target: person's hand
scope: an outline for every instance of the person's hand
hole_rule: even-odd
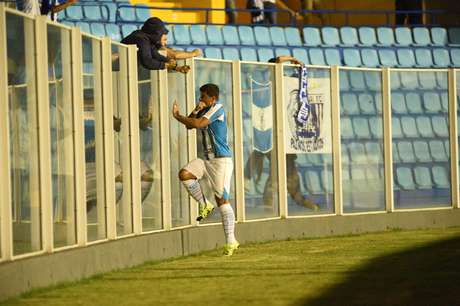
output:
[[[177,62],[176,60],[171,58],[171,59],[168,60],[167,64],[167,68],[175,69],[177,66]]]
[[[292,63],[298,65],[303,66],[304,64],[302,61],[295,59],[291,61]]]
[[[184,66],[178,66],[174,69],[178,72],[184,73],[184,74],[188,73],[189,69],[190,71],[190,66],[186,65],[182,65]]]
[[[179,109],[177,104],[177,100],[174,100],[172,111],[172,113],[174,117],[174,118],[178,118],[179,115],[180,117]]]
[[[199,49],[195,49],[191,51],[194,57],[200,56],[202,55],[202,51]]]
[[[74,4],[78,2],[78,0],[67,0],[67,3],[72,4]]]
[[[293,14],[296,19],[297,22],[303,22],[304,18],[300,13],[296,12],[293,13],[295,14]]]

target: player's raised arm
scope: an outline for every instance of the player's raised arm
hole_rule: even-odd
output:
[[[189,129],[194,128],[202,128],[206,127],[209,123],[209,120],[205,117],[196,118],[197,112],[193,115],[193,111],[191,115],[192,116],[186,117],[180,114],[179,109],[177,103],[177,101],[174,101],[172,111],[174,118],[183,124]]]

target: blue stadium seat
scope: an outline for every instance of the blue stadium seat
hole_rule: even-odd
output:
[[[294,47],[298,46],[302,46],[302,42],[299,31],[297,28],[293,27],[286,27],[285,29],[284,27],[286,41],[288,46],[294,46]],[[273,37],[272,35],[272,39],[273,41]]]
[[[432,55],[431,50],[427,48],[419,48],[415,49],[415,55],[418,68],[419,67],[425,67],[423,68],[431,67],[434,65]]]
[[[396,176],[399,187],[403,190],[412,190],[416,189],[415,187],[414,180],[413,178],[411,169],[407,167],[402,167],[400,166],[396,168]]]
[[[393,29],[388,27],[378,27],[377,30],[378,44],[382,46],[388,46],[386,47],[393,46],[395,43],[395,41]]]
[[[381,65],[385,67],[396,67],[398,66],[398,62],[397,60],[395,51],[392,49],[379,49],[378,51]]]
[[[415,118],[411,116],[405,116],[401,117],[401,124],[403,131],[403,133],[406,137],[411,138],[415,138],[419,136],[416,125]]]
[[[441,100],[441,104],[442,110],[444,113],[448,113],[448,109],[449,103],[448,99],[448,94],[447,90],[442,92],[441,92],[440,96]]]
[[[259,61],[262,62],[267,62],[271,59],[275,57],[274,54],[273,50],[270,48],[260,48],[257,50]]]
[[[239,26],[238,29],[240,41],[241,45],[248,45],[252,46],[256,44],[254,37],[253,30],[251,27],[247,26]],[[224,34],[224,40],[225,38],[225,32]]]
[[[123,24],[121,27],[121,33],[123,37],[125,37],[132,33],[132,32],[137,30],[137,26],[136,26],[133,24]]]
[[[367,158],[365,148],[363,144],[357,142],[353,142],[348,145],[348,147],[352,163],[356,165],[357,164],[366,164],[367,162]]]
[[[274,26],[269,28],[270,36],[272,45],[277,46],[286,46],[287,44],[287,42],[285,36],[285,32],[283,28]]]
[[[118,41],[122,40],[119,26],[117,24],[109,23],[107,24],[105,24],[105,29],[108,36],[111,37],[112,40]]]
[[[432,160],[435,162],[444,162],[448,160],[448,156],[445,149],[443,142],[439,140],[433,140],[429,142],[429,144]]]
[[[220,48],[214,47],[206,47],[204,51],[204,54],[206,58],[218,59],[222,59],[222,54]]]
[[[456,46],[460,45],[460,28],[450,28],[448,34],[449,32],[449,44],[452,46]]]
[[[397,49],[397,56],[399,64],[399,67],[410,68],[416,66],[415,56],[413,50],[413,49],[404,48],[402,49]]]
[[[290,49],[286,48],[276,48],[275,51],[275,55],[276,57],[281,56],[291,56],[291,52]]]
[[[371,135],[369,127],[367,118],[359,118],[359,117],[352,120],[355,134],[358,139],[360,138],[369,139]]]
[[[357,32],[356,28],[347,26],[343,27],[341,27],[340,30],[341,44],[345,46],[355,46],[359,45],[358,33]]]
[[[454,48],[450,50],[451,56],[453,67],[460,67],[460,49],[454,49]]]
[[[361,58],[364,66],[367,67],[376,67],[380,66],[379,58],[376,50],[374,49],[367,48],[363,48],[362,50],[361,48]]]
[[[324,27],[322,27],[321,30],[322,38],[324,45],[331,46],[338,46],[340,43],[339,33],[337,29],[337,28],[326,26]]]
[[[393,142],[392,145],[392,151],[393,163],[400,163],[401,161],[397,147],[397,143],[395,142]]]
[[[98,6],[93,5],[89,5],[87,6],[83,6],[83,12],[86,19],[92,21],[102,21],[103,18],[102,17],[101,8]]]
[[[358,104],[358,99],[355,93],[346,92],[342,94],[341,95],[341,114],[346,115],[355,115],[360,113],[360,110]]]
[[[434,133],[432,127],[431,121],[429,117],[425,116],[417,116],[416,118],[417,128],[422,138],[430,138],[434,137]]]
[[[192,24],[190,27],[190,31],[191,41],[193,45],[207,45],[207,41],[204,26],[202,25]]]
[[[343,50],[343,56],[344,64],[347,66],[354,67],[358,67],[362,66],[362,62],[361,57],[359,50],[360,49],[354,48],[347,48]]]
[[[381,82],[382,82],[381,78],[381,74],[380,72],[372,71],[364,71],[364,76],[366,87],[368,90],[375,91],[380,91],[382,86]]]
[[[399,118],[395,117],[393,117],[392,120],[392,134],[393,138],[397,139],[402,138],[403,138],[402,128],[401,126],[401,122]]]
[[[405,114],[407,113],[407,109],[406,107],[404,94],[399,92],[396,92],[391,95],[391,100],[392,112],[395,114]]]
[[[397,45],[402,46],[410,46],[414,44],[412,36],[411,29],[406,27],[399,27],[395,29],[395,33],[396,41]]]
[[[145,5],[136,5],[136,18],[138,22],[142,22],[143,23],[148,19],[151,17],[149,6]]]
[[[429,29],[425,27],[416,27],[411,31],[413,31],[414,41],[415,46],[429,46],[433,43],[431,41]]]
[[[350,90],[350,86],[348,74],[348,71],[344,70],[341,70],[339,76],[339,83],[340,91],[343,92],[348,91]]]
[[[434,67],[441,68],[447,68],[451,66],[451,63],[449,53],[447,49],[441,48],[436,48],[432,50],[434,62]]]
[[[407,141],[399,141],[397,144],[399,155],[400,158],[402,162],[410,163],[415,162],[415,155],[413,147],[411,142]]]
[[[390,84],[391,90],[397,90],[401,89],[402,86],[401,83],[400,73],[392,72],[390,75]]]
[[[438,113],[442,112],[442,108],[440,99],[439,95],[435,92],[425,92],[423,95],[423,101],[426,112],[427,113]]]
[[[272,42],[270,37],[270,33],[268,28],[264,26],[255,26],[253,29],[256,42],[257,45],[262,46],[271,46],[272,44]]]
[[[383,122],[381,117],[373,116],[369,118],[369,122],[371,134],[373,139],[381,139],[383,136]]]
[[[306,184],[306,188],[309,192],[311,194],[321,194],[324,192],[321,186],[320,177],[318,171],[308,169],[304,174],[305,176],[304,181]]]
[[[364,90],[366,89],[366,85],[364,77],[364,72],[362,71],[355,70],[353,71],[349,71],[349,77],[351,88],[355,90]]]
[[[380,92],[376,92],[378,93],[375,93],[375,104],[377,111],[378,114],[382,114],[384,112],[382,111],[383,101],[382,94]]]
[[[427,73],[423,72],[419,72],[418,75],[419,83],[421,88],[428,90],[432,90],[437,88],[437,85],[436,76],[434,73],[430,72]]]
[[[438,137],[448,137],[448,127],[447,122],[445,117],[437,116],[433,116],[432,119],[433,129],[435,133]]]
[[[303,30],[305,45],[306,46],[313,47],[322,45],[322,42],[319,29],[315,27],[304,27]]]
[[[178,45],[190,45],[191,43],[191,39],[190,35],[189,26],[187,25],[182,25],[178,24],[180,25],[175,25],[173,29],[174,35],[175,44]]]
[[[334,65],[341,66],[342,64],[340,53],[338,49],[334,48],[328,48],[324,50],[325,58],[327,65],[333,66]]]
[[[448,74],[445,72],[436,72],[436,78],[437,88],[444,90],[446,90],[448,87]]]
[[[106,36],[106,34],[104,24],[98,23],[93,23],[90,25],[91,29],[91,34],[95,35],[96,36],[102,37]]]
[[[376,114],[376,111],[374,99],[373,95],[372,95],[368,93],[361,93],[358,95],[358,99],[361,113],[367,115],[372,114]]]
[[[408,72],[404,71],[399,74],[400,80],[400,86],[405,89],[413,90],[418,89],[420,85],[419,85],[417,73],[413,72]]]
[[[450,188],[450,175],[445,167],[439,166],[433,166],[432,169],[433,181],[436,188],[441,189],[446,189]]]
[[[239,50],[236,48],[230,47],[226,47],[222,49],[223,57],[223,59],[228,60],[239,60],[240,58],[239,54]]]
[[[310,62],[313,65],[326,65],[324,57],[323,49],[317,48],[311,48],[308,50]]]
[[[206,32],[207,40],[209,45],[222,45],[224,44],[224,40],[222,36],[222,34],[221,27],[216,25],[207,25],[206,28]]]
[[[234,26],[223,26],[222,29],[222,34],[225,45],[240,45],[240,43],[238,31],[236,27]],[[252,35],[252,30],[251,33]]]
[[[419,162],[431,162],[431,157],[428,144],[426,141],[414,141],[413,145],[416,158],[416,161]]]
[[[383,160],[383,155],[380,143],[375,141],[373,142],[366,142],[365,145],[368,160],[372,163],[381,163]]]
[[[409,113],[414,114],[422,114],[423,112],[422,101],[419,94],[415,92],[408,92],[406,96],[406,105],[409,112]]]
[[[295,58],[301,61],[305,64],[309,64],[310,63],[307,52],[305,49],[301,48],[294,48],[293,50],[292,48],[292,53]]]
[[[62,21],[61,22],[61,23],[67,26],[71,27],[75,26],[75,23],[71,21],[68,21],[64,20]]]
[[[254,48],[244,47],[240,49],[241,59],[243,61],[258,61],[257,57],[257,53],[255,49]]]
[[[80,27],[81,31],[87,33],[91,33],[91,31],[89,23],[85,22],[76,22],[76,26]]]
[[[116,3],[110,2],[106,2],[105,1],[104,6],[106,6],[108,10],[108,18],[109,22],[113,22],[114,23],[116,19],[116,15],[118,8]]]
[[[432,28],[431,29],[431,36],[433,44],[439,46],[446,46],[448,43],[447,29],[439,27],[434,27]]]
[[[79,21],[84,19],[83,14],[83,7],[78,5],[72,5],[74,6],[70,6],[65,9],[65,13],[68,19]]]
[[[351,120],[349,117],[342,117],[341,120],[340,129],[341,127],[341,135],[342,139],[349,139],[354,138],[354,135]]]
[[[377,44],[377,39],[375,29],[372,27],[361,27],[358,29],[360,41],[361,45],[366,46],[373,46]]]
[[[414,172],[415,180],[418,189],[431,189],[433,185],[431,178],[431,172],[429,168],[422,166],[418,166],[414,168]]]
[[[350,162],[350,158],[348,150],[348,146],[347,146],[343,144],[341,147],[341,157],[342,165],[348,165]],[[343,172],[342,173],[343,175]]]
[[[119,17],[121,21],[126,22],[136,22],[136,15],[135,8],[133,7],[119,7],[118,10]]]
[[[332,171],[330,170],[323,170],[325,169],[321,170],[321,181],[323,188],[326,193],[331,194],[333,193],[333,182]]]

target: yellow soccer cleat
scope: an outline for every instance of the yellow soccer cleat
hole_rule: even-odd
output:
[[[224,250],[223,255],[226,256],[232,256],[235,250],[238,249],[240,244],[236,241],[235,243],[227,244],[224,245]]]
[[[197,221],[201,221],[207,217],[212,213],[214,209],[214,205],[210,203],[206,200],[205,205],[199,205],[199,213],[197,218],[196,219]]]

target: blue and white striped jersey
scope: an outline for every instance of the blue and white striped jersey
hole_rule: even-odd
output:
[[[209,125],[201,130],[202,137],[202,141],[206,158],[210,159],[218,157],[231,157],[232,155],[228,142],[227,117],[222,104],[218,102],[210,107],[203,109],[198,115],[198,117],[206,117],[209,121]]]

